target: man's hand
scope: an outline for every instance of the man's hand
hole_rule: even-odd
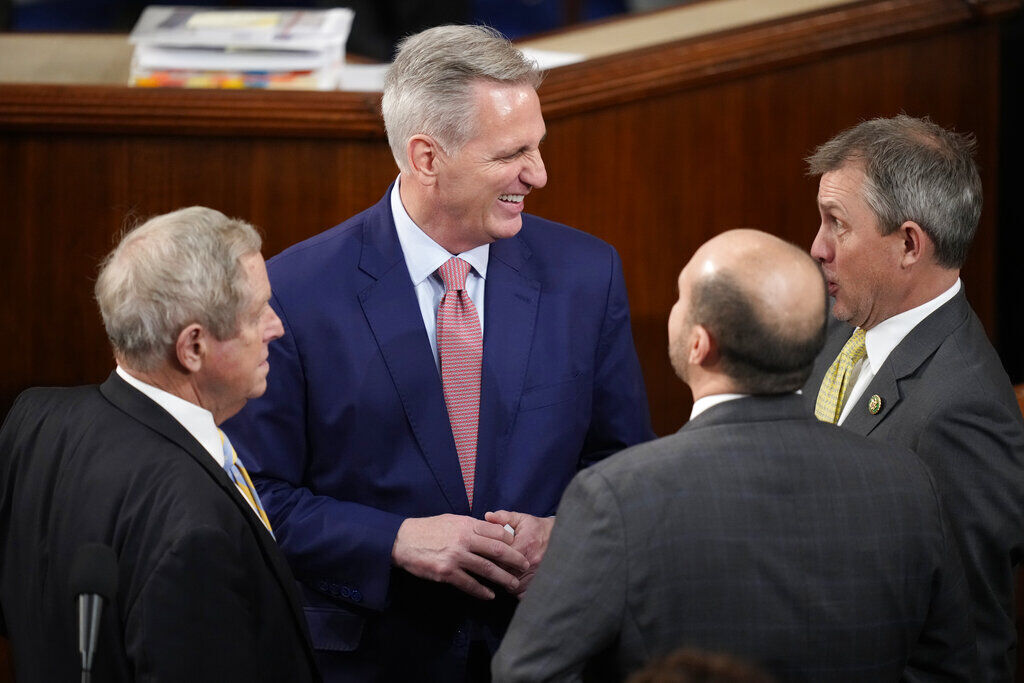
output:
[[[493,512],[486,512],[485,517],[486,521],[499,525],[508,525],[513,528],[515,534],[512,548],[520,551],[530,563],[528,569],[518,575],[519,581],[518,588],[509,590],[520,598],[535,574],[546,550],[555,519],[554,517],[536,517],[523,513],[500,510]]]
[[[468,594],[481,599],[494,599],[494,592],[475,578],[480,577],[515,593],[521,584],[516,576],[528,570],[530,564],[523,553],[512,547],[512,537],[502,525],[458,515],[446,514],[434,517],[406,519],[399,528],[392,552],[393,562],[418,577],[450,584]]]

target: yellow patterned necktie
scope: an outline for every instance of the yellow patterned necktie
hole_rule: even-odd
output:
[[[865,336],[864,330],[857,328],[844,346],[824,377],[819,390],[815,406],[815,417],[821,421],[836,424],[842,412],[850,386],[850,376],[854,367],[858,362],[866,357]]]
[[[234,449],[226,435],[218,429],[221,439],[225,461],[224,468],[235,484],[239,491],[250,504],[268,530],[273,536],[273,531],[268,518],[263,508],[258,495],[246,470],[238,458]]]

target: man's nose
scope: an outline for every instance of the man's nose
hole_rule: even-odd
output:
[[[833,252],[825,235],[825,228],[823,224],[819,229],[811,246],[810,255],[817,260],[821,262],[826,262],[831,261]]]
[[[271,318],[267,327],[266,338],[267,342],[272,341],[281,337],[284,335],[283,323],[273,309],[270,309],[269,314]]]
[[[525,184],[538,189],[544,187],[547,181],[546,169],[539,150],[534,155],[530,156],[527,161],[526,165],[520,175],[520,180]]]

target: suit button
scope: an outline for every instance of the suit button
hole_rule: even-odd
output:
[[[457,648],[465,648],[468,643],[468,638],[466,633],[464,629],[460,628],[456,630],[456,631],[452,640],[453,646]]]
[[[345,586],[341,586],[340,591],[340,592],[341,597],[348,599],[350,596],[350,591],[349,587]]]
[[[353,602],[358,603],[362,601],[362,596],[361,592],[357,589],[353,588],[350,592],[350,598]]]
[[[329,592],[329,585],[326,580],[322,580],[317,583],[317,587],[320,591],[325,592]]]

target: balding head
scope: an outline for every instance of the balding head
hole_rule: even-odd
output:
[[[683,270],[679,279],[680,298],[669,319],[670,356],[677,373],[698,393],[693,384],[711,376],[730,386],[732,391],[755,394],[773,394],[794,391],[803,385],[824,342],[827,302],[823,278],[816,263],[801,249],[767,233],[746,229],[724,232],[701,246]],[[701,335],[706,335],[709,353],[698,352]],[[700,366],[700,373],[691,372],[694,365]]]

